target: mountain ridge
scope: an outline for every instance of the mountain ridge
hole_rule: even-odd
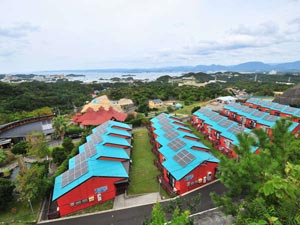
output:
[[[215,64],[207,65],[201,65],[201,64],[194,66],[172,66],[168,67],[146,68],[120,68],[100,69],[96,69],[62,70],[57,70],[39,71],[42,72],[100,72],[116,72],[129,73],[152,72],[217,72],[221,71],[244,72],[268,72],[274,70],[278,72],[300,72],[300,61],[289,62],[268,64],[263,62],[257,61],[251,61],[247,62],[234,65],[230,65],[228,66]]]

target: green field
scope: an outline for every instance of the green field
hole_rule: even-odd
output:
[[[35,224],[36,221],[38,216],[41,204],[41,202],[34,203],[32,206],[33,206],[33,214],[27,201],[21,202],[17,202],[16,198],[14,201],[8,204],[7,209],[0,212],[0,224],[16,224],[20,225],[27,224]]]
[[[206,105],[204,104],[207,104],[207,102],[196,102],[192,104],[187,106],[183,105],[185,106],[181,109],[175,110],[174,113],[177,114],[181,114],[190,115],[192,114],[191,111],[194,107]]]
[[[157,175],[159,175],[159,171],[156,167],[153,162],[156,156],[151,152],[152,146],[148,134],[148,130],[145,128],[140,128],[133,131],[134,138],[134,142],[132,152],[132,166],[130,170],[130,185],[128,190],[128,194],[134,195],[135,194],[141,194],[146,193],[157,192],[158,188]]]

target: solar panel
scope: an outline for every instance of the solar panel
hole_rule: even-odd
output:
[[[178,136],[179,134],[177,132],[172,130],[173,131],[170,131],[164,134],[164,136],[170,140]]]
[[[236,125],[232,126],[226,131],[228,131],[234,134],[242,133],[244,130],[244,128],[240,126]]]
[[[294,111],[294,116],[298,116],[299,118],[300,114],[300,110],[298,109],[295,113]]]
[[[172,125],[168,124],[166,125],[161,128],[165,131],[166,131],[170,130],[174,128]]]
[[[173,158],[173,159],[183,167],[190,163],[191,162],[195,159],[195,156],[186,150],[185,149],[175,155]]]
[[[276,104],[278,103],[273,103],[272,106],[273,108],[278,109],[279,109],[279,110],[284,108],[285,106],[286,105]]]
[[[287,109],[286,107],[284,111],[291,113],[297,112],[295,111],[299,109],[297,108],[291,107],[287,107]]]
[[[241,110],[244,112],[249,113],[251,113],[256,110],[251,108],[245,107]]]
[[[276,121],[278,118],[278,117],[271,115],[265,115],[267,116],[263,117],[264,120],[272,122]]]
[[[264,105],[268,106],[272,105],[272,102],[270,101],[261,101],[265,104]]]
[[[102,126],[100,126],[96,128],[96,132],[94,133],[97,133],[99,135],[103,134],[107,131],[106,127]]]
[[[260,117],[265,114],[265,113],[261,111],[257,111],[257,110],[253,112],[252,115],[258,117]]]
[[[217,114],[217,115],[214,116],[210,118],[211,120],[217,122],[223,119],[224,117],[221,116]]]
[[[76,179],[77,179],[88,172],[88,168],[87,163],[86,161],[75,166],[74,168],[70,169],[62,174],[62,187],[66,186],[67,185]]]
[[[244,107],[240,104],[234,103],[229,104],[227,105],[235,109],[240,109]]]
[[[202,114],[208,117],[212,116],[214,113],[214,112],[208,110],[202,113]]]
[[[222,120],[222,121],[218,123],[219,125],[226,128],[233,124],[233,122],[228,120]]]
[[[169,143],[168,144],[168,145],[172,150],[177,151],[181,148],[187,144],[178,138],[176,138],[176,139]]]
[[[162,113],[155,118],[159,119],[167,117],[165,116],[167,115]]]
[[[167,120],[168,121],[164,121],[160,120],[159,123],[160,125],[164,126],[169,124],[171,123]]]

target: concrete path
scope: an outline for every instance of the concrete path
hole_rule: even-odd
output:
[[[155,203],[156,201],[160,201],[160,196],[158,192],[154,193],[151,193],[138,196],[125,196],[125,194],[120,195],[115,197],[113,209],[120,209],[128,207],[136,206],[141,205]]]

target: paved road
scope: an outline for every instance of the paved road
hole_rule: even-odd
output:
[[[47,222],[47,224],[60,225],[83,225],[81,224],[91,225],[142,225],[142,224],[146,217],[150,218],[152,208],[152,204],[128,208],[106,212],[83,216],[82,217],[70,218],[66,219],[62,218],[58,220]],[[225,189],[223,185],[218,181],[216,182],[182,197],[185,201],[193,198],[201,192],[201,201],[199,211],[203,211],[214,207],[211,199],[209,195],[211,191],[212,192],[216,192],[218,194],[222,194]],[[162,203],[167,205],[167,202]]]

